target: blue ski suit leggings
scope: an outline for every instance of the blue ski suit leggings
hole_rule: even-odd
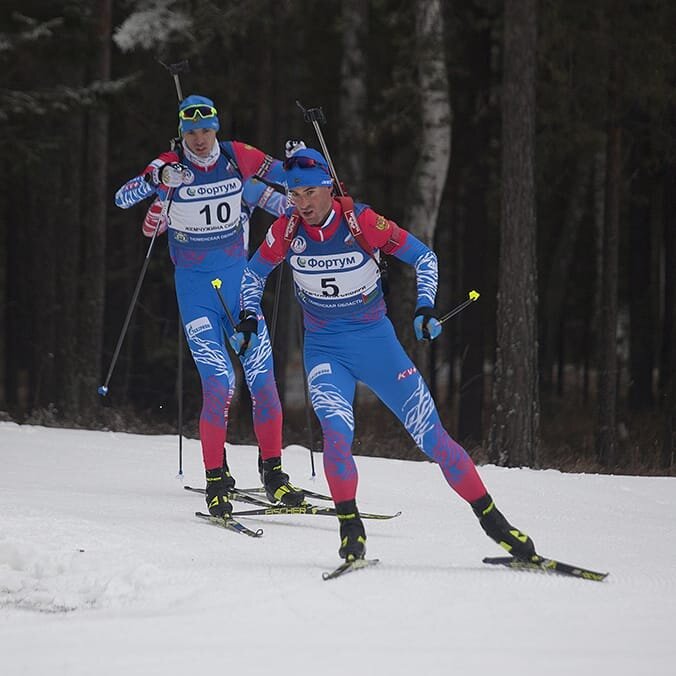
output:
[[[235,371],[226,345],[224,332],[229,336],[234,332],[212,283],[217,277],[222,283],[220,291],[236,323],[239,315],[239,293],[242,275],[246,262],[245,258],[221,270],[210,272],[181,268],[175,268],[175,281],[177,297],[188,345],[200,375],[203,399],[199,427],[205,469],[221,467],[223,463],[223,451],[227,433],[228,411],[235,387]],[[282,411],[274,376],[272,348],[263,315],[258,316],[259,344],[241,360],[252,402],[254,431],[264,459],[280,456],[282,439]]]
[[[447,482],[461,497],[470,502],[486,494],[486,489],[472,460],[461,446],[451,438],[444,428],[428,387],[398,340],[390,320],[386,317],[375,322],[333,334],[313,332],[305,332],[304,359],[311,401],[322,428],[324,440],[323,455],[325,473],[334,503],[355,499],[358,480],[357,468],[351,453],[354,431],[353,402],[357,380],[363,382],[397,416],[420,449],[439,466]]]

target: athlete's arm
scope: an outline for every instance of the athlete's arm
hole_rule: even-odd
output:
[[[358,217],[359,223],[366,239],[374,248],[378,248],[384,253],[392,255],[406,263],[415,267],[417,286],[417,307],[434,306],[438,284],[438,266],[436,253],[409,232],[401,228],[393,221],[387,219],[368,207]]]
[[[115,202],[116,206],[126,209],[140,202],[150,196],[156,193],[162,198],[166,193],[167,189],[157,182],[155,178],[160,168],[165,164],[178,161],[178,155],[173,152],[165,152],[150,162],[142,172],[128,181],[122,186],[118,190],[115,195]]]
[[[284,259],[286,255],[286,250],[283,237],[288,220],[286,216],[277,219],[270,227],[263,242],[249,261],[244,271],[242,280],[240,297],[241,309],[259,312],[261,301],[268,276]]]

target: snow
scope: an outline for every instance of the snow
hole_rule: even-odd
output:
[[[481,557],[503,552],[482,533],[468,506],[452,492],[434,464],[360,457],[359,505],[363,511],[404,512],[396,520],[367,522],[368,556],[381,558],[381,564],[325,583],[320,574],[339,564],[337,520],[322,515],[249,518],[247,523],[266,532],[259,541],[198,521],[192,513],[205,508],[202,496],[182,490],[182,484],[204,485],[199,442],[184,440],[184,477],[178,477],[177,438],[0,424],[0,673],[8,676],[85,675],[285,674],[289,672],[321,676],[353,674],[426,675],[489,673],[513,675],[673,675],[676,658],[673,623],[676,618],[675,540],[676,482],[674,478],[588,475],[483,466],[479,470],[498,506],[513,523],[531,534],[541,553],[612,574],[602,583],[485,566]],[[311,480],[308,451],[298,445],[285,448],[284,465],[296,483],[326,493],[323,475]],[[257,485],[256,448],[236,446],[229,449],[229,464],[241,487]],[[321,455],[314,456],[321,475]]]
[[[121,25],[114,30],[113,40],[122,52],[128,52],[138,48],[149,50],[157,50],[158,46],[169,41],[172,36],[189,33],[192,26],[191,20],[185,13],[174,7],[176,0],[141,0],[136,3],[136,9],[125,18]]]

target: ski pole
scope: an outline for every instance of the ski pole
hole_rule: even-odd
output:
[[[177,379],[176,390],[178,409],[178,419],[177,421],[179,466],[178,471],[178,476],[183,477],[183,471],[182,462],[183,456],[182,435],[183,425],[183,366],[184,338],[182,321],[179,307],[178,312],[177,360]],[[188,60],[184,60],[173,64],[166,64],[158,60],[160,64],[166,68],[173,77],[179,104],[183,99],[183,95],[181,86],[179,72],[188,72],[189,68]]]
[[[468,295],[468,299],[464,301],[451,310],[440,318],[439,321],[442,325],[446,321],[460,312],[474,302],[480,297],[480,293],[475,290],[471,290]]]
[[[221,304],[232,327],[233,331],[236,331],[236,322],[222,295],[221,290],[222,282],[219,278],[215,278],[211,283],[217,294]]]
[[[158,60],[160,64],[166,68],[173,77],[175,85],[179,103],[183,100],[183,96],[180,81],[179,72],[189,72],[189,62],[186,60],[171,64],[166,64]]]
[[[274,349],[276,329],[278,319],[279,303],[281,294],[282,282],[283,265],[279,265],[278,269],[275,290],[273,309],[273,313],[271,331],[271,343]]]
[[[296,104],[302,110],[305,120],[312,123],[323,151],[324,157],[326,158],[330,172],[336,187],[337,191],[341,197],[345,195],[341,185],[327,147],[321,129],[320,122],[325,124],[326,120],[321,107],[315,108],[305,108],[297,99]]]
[[[114,369],[117,362],[122,344],[127,332],[130,321],[150,260],[150,256],[161,225],[166,218],[173,191],[173,189],[170,189],[164,202],[157,223],[147,250],[144,262],[138,278],[122,329],[118,339],[117,343],[105,381],[97,390],[99,395],[104,397],[108,394],[109,388],[109,383]]]

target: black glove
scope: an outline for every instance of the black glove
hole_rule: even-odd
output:
[[[235,351],[240,357],[245,356],[246,353],[257,345],[259,341],[257,333],[258,321],[256,312],[249,310],[241,310],[239,317],[240,321],[235,327],[235,332],[230,339],[230,343]]]

